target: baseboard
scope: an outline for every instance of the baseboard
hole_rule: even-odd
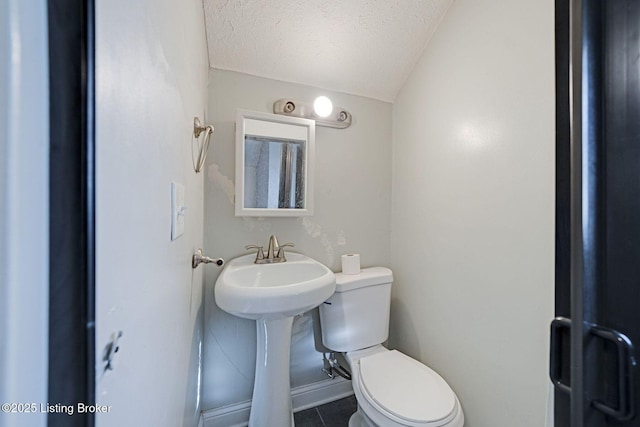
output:
[[[297,412],[337,400],[350,396],[354,394],[351,381],[346,380],[339,377],[333,379],[329,379],[292,389],[292,401],[293,411]]]
[[[292,398],[293,411],[296,412],[347,397],[353,394],[351,382],[342,378],[334,378],[321,381],[307,385],[294,388],[291,392]],[[204,427],[243,427],[248,425],[251,404],[251,400],[246,401],[210,410],[203,411],[201,419],[204,421]]]

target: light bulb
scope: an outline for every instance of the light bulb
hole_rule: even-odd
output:
[[[326,117],[330,115],[333,109],[333,106],[331,101],[328,97],[324,96],[320,96],[315,99],[314,104],[314,110],[316,114],[320,117]]]

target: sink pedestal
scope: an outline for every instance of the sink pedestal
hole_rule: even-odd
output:
[[[256,320],[257,330],[257,344],[256,367],[253,397],[249,423],[249,427],[294,427],[289,375],[291,336],[293,319],[295,315],[309,311],[326,301],[334,292],[336,285],[334,273],[325,266],[309,257],[290,252],[286,262],[267,264],[255,264],[255,254],[241,256],[228,262],[216,281],[215,290],[215,301],[221,309],[236,316]]]
[[[294,427],[290,386],[290,352],[293,317],[274,319],[256,319],[257,331],[257,346],[255,379],[249,423],[249,427]]]

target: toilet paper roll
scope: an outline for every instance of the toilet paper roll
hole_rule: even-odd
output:
[[[349,275],[359,274],[361,270],[360,267],[360,254],[346,254],[341,256],[342,264],[342,273]]]

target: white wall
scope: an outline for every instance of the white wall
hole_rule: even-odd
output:
[[[538,427],[544,425],[547,390],[548,326],[553,315],[554,227],[554,3],[550,0],[457,0],[448,12],[396,100],[393,110],[394,141],[391,264],[396,278],[393,293],[391,344],[430,365],[448,381],[461,400],[466,416],[465,427]]]
[[[243,246],[250,244],[266,245],[271,234],[277,235],[281,242],[295,242],[295,250],[314,258],[336,271],[340,270],[340,254],[359,252],[364,266],[389,265],[391,168],[391,105],[381,101],[227,71],[210,70],[209,121],[214,124],[215,130],[207,164],[205,191],[205,246],[208,256],[230,258],[246,253]],[[233,198],[235,175],[235,116],[237,108],[271,113],[274,101],[284,97],[310,101],[320,94],[327,94],[337,106],[348,109],[354,116],[353,126],[344,130],[316,126],[315,200],[313,216],[298,218],[239,218],[234,216]],[[255,322],[234,317],[220,310],[214,303],[213,289],[219,270],[206,270],[205,368],[203,378],[204,399],[203,409],[214,408],[250,399],[255,369]],[[320,372],[322,357],[314,348],[311,318],[309,314],[295,320],[292,342],[291,380],[294,387],[312,383],[327,378]]]
[[[0,3],[0,344],[0,403],[46,403],[47,393],[49,284],[48,277],[49,244],[48,235],[49,132],[47,2],[40,0],[8,0]],[[0,410],[0,425],[7,427],[46,426],[46,413],[6,413]]]
[[[191,149],[194,116],[204,117],[206,100],[207,66],[202,0],[152,1],[100,0],[96,4],[97,119],[97,354],[101,356],[113,333],[124,331],[114,370],[103,374],[104,364],[99,362],[97,368],[97,399],[100,404],[111,406],[111,412],[97,416],[97,426],[194,426],[198,423],[200,396],[199,389],[200,355],[202,340],[202,268],[191,270],[191,255],[203,242],[203,174],[196,175],[192,166]],[[170,241],[170,181],[185,184],[187,209],[185,234],[174,241]]]

